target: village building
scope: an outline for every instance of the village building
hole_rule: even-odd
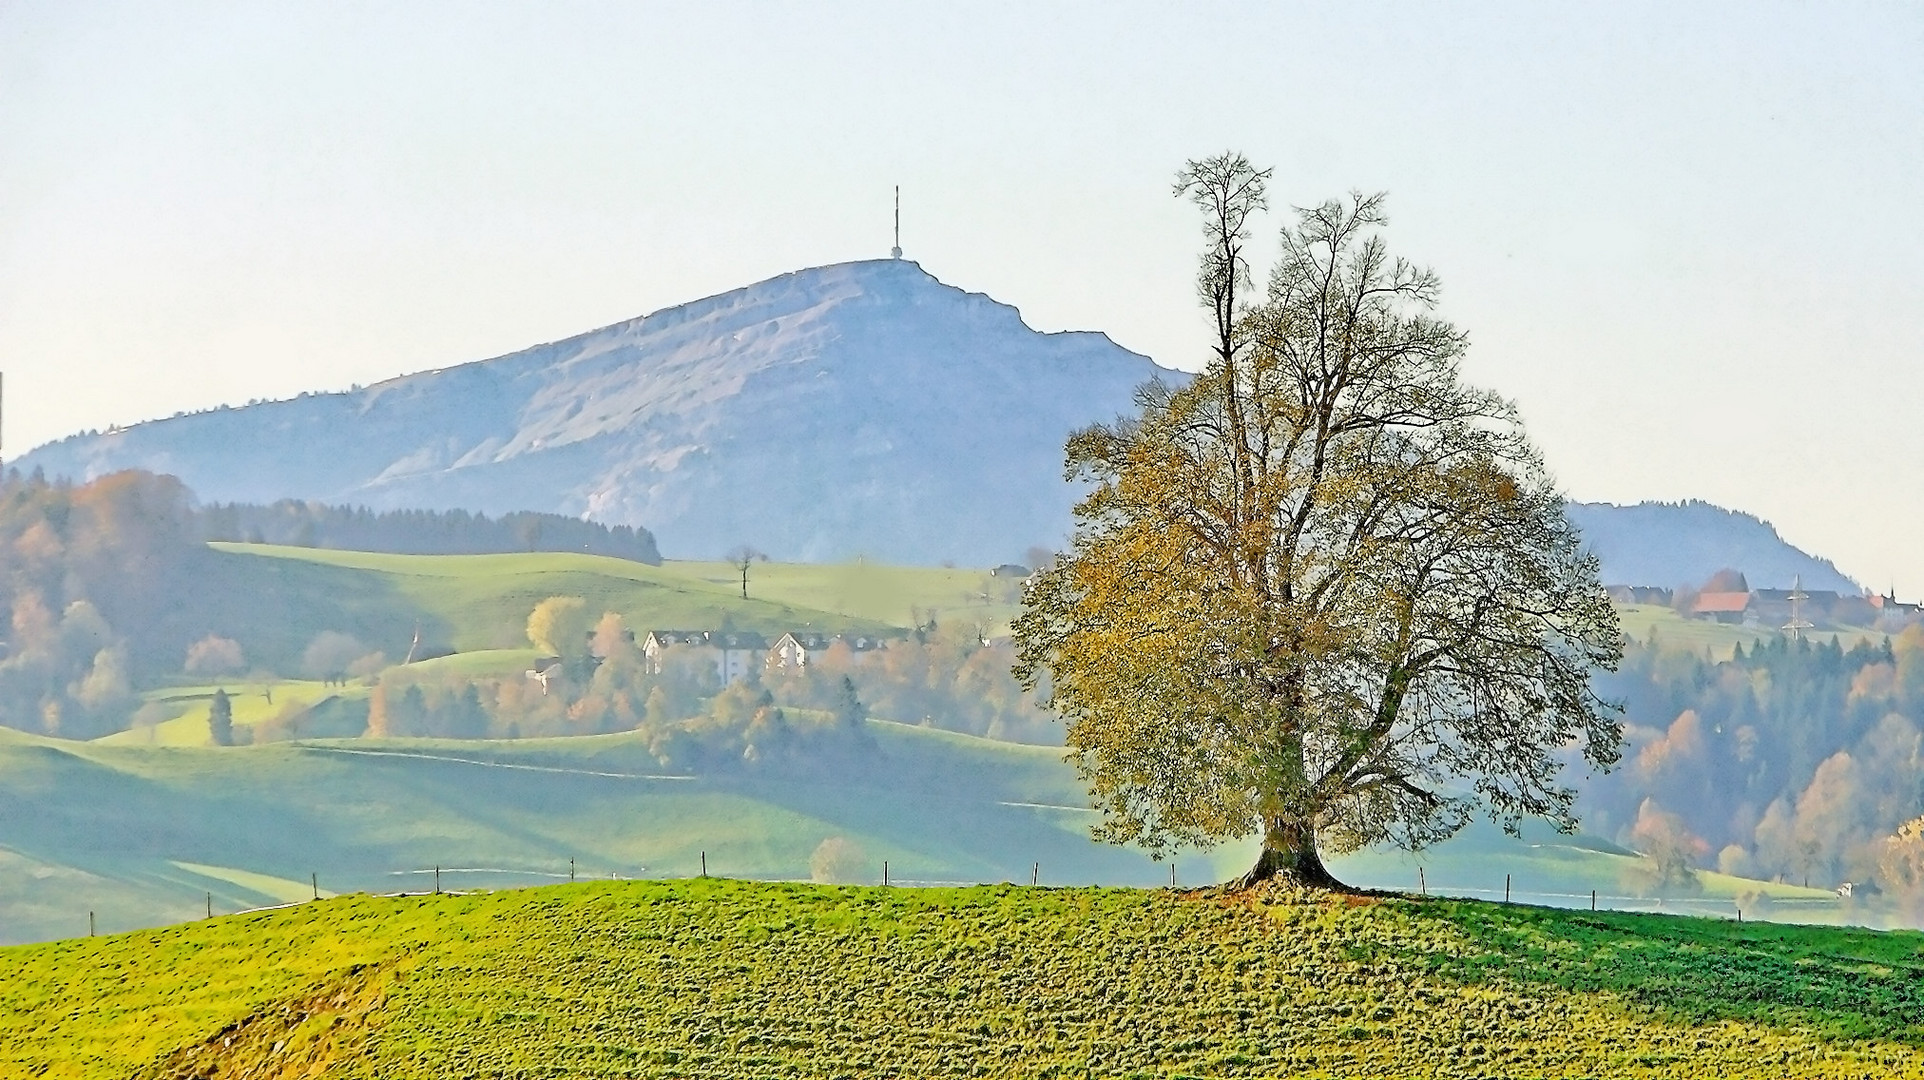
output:
[[[1751,591],[1751,601],[1745,621],[1769,628],[1783,628],[1793,619],[1792,594],[1800,591],[1793,589],[1756,589]],[[1848,621],[1842,616],[1849,613],[1841,609],[1844,597],[1834,590],[1802,590],[1802,594],[1798,601],[1796,614],[1805,620],[1826,625],[1834,625]]]
[[[768,651],[766,662],[768,670],[792,673],[803,671],[812,663],[818,663],[823,656],[838,643],[847,646],[856,662],[863,661],[885,646],[886,639],[872,635],[832,635],[802,631],[792,631],[782,635]]]
[[[1604,589],[1611,600],[1621,604],[1651,605],[1668,607],[1672,604],[1674,594],[1672,589],[1652,586],[1610,585]]]
[[[1871,595],[1865,598],[1873,613],[1873,621],[1889,629],[1900,629],[1924,620],[1924,604],[1899,602],[1893,590],[1885,595]]]
[[[1693,617],[1721,623],[1740,624],[1746,621],[1746,614],[1750,606],[1752,593],[1746,591],[1700,592],[1693,602],[1690,613]]]
[[[768,643],[761,634],[752,632],[696,630],[651,630],[642,641],[642,650],[649,672],[661,674],[669,649],[682,649],[702,657],[713,665],[720,681],[725,684],[740,680],[761,666],[769,651]]]

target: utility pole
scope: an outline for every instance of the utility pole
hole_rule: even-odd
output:
[[[1801,574],[1794,577],[1793,588],[1787,597],[1790,607],[1790,620],[1781,628],[1791,640],[1801,640],[1805,631],[1813,628],[1813,624],[1802,618],[1801,607],[1802,601],[1809,599],[1808,595],[1801,590]]]

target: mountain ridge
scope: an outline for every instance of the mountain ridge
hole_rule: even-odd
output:
[[[401,375],[372,386],[192,413],[43,444],[13,464],[81,481],[127,467],[177,475],[206,503],[302,500],[383,510],[536,511],[649,529],[668,558],[712,558],[743,544],[790,561],[834,561],[861,556],[894,563],[986,565],[1020,559],[1031,546],[1060,547],[1069,534],[1076,487],[1062,479],[1063,443],[1073,429],[1133,410],[1135,388],[1149,378],[1185,379],[1094,331],[1036,332],[1012,305],[941,282],[912,260],[871,259],[804,269],[498,356]],[[1569,513],[1600,557],[1606,583],[1671,586],[1699,582],[1726,565],[1745,571],[1758,586],[1859,590],[1834,564],[1793,547],[1758,517],[1693,501],[1681,504],[1569,503]]]
[[[534,509],[650,528],[671,557],[711,556],[745,542],[781,558],[823,560],[861,555],[906,563],[995,562],[1066,537],[1073,492],[1066,481],[1005,483],[1011,477],[1061,476],[1062,442],[1071,430],[1129,409],[1135,387],[1152,376],[1177,376],[1095,331],[1035,332],[1013,306],[941,282],[910,260],[868,260],[806,269],[502,356],[397,377],[366,388],[190,414],[37,447],[14,464],[82,480],[130,466],[178,475],[205,500],[307,499],[390,508],[457,508],[492,513]]]
[[[1694,499],[1676,503],[1646,501],[1631,505],[1569,502],[1565,511],[1602,563],[1601,576],[1607,585],[1676,587],[1699,585],[1721,568],[1741,570],[1754,588],[1787,588],[1800,580],[1803,587],[1857,595],[1863,586],[1837,568],[1831,560],[1806,552],[1785,540],[1769,522],[1749,513]]]

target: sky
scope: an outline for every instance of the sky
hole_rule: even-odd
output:
[[[1199,367],[1207,333],[1193,294],[1197,224],[1169,187],[1183,160],[1235,147],[1275,173],[1256,248],[1259,271],[1291,209],[1355,190],[1389,192],[1389,245],[1442,276],[1441,314],[1471,334],[1467,376],[1512,398],[1568,495],[1585,501],[1705,500],[1754,513],[1871,587],[1924,596],[1924,377],[1916,322],[1924,312],[1924,8],[1905,4],[1008,4],[167,3],[0,0],[0,343],[6,456],[79,430],[358,384],[517,350],[800,268],[888,253],[893,185],[903,188],[903,248],[939,279],[1014,304],[1038,330],[1096,329],[1170,367]]]

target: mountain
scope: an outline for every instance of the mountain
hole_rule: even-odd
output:
[[[1645,502],[1630,506],[1601,503],[1570,503],[1566,512],[1601,561],[1604,583],[1670,587],[1699,584],[1721,568],[1742,570],[1752,588],[1789,588],[1800,576],[1803,587],[1857,595],[1862,588],[1827,559],[1812,555],[1786,542],[1771,524],[1749,514],[1694,500],[1678,503]]]
[[[1028,327],[1014,307],[941,283],[911,260],[873,260],[809,269],[502,357],[397,378],[365,389],[203,412],[72,437],[38,448],[13,464],[79,480],[134,466],[181,477],[204,501],[262,502],[296,498],[374,507],[554,512],[651,529],[668,557],[713,557],[744,542],[782,560],[831,560],[863,555],[890,562],[984,564],[1018,557],[1029,545],[1057,545],[1068,532],[1073,491],[1061,477],[1063,441],[1072,429],[1130,410],[1134,387],[1165,370],[1097,333],[1040,333]]]

